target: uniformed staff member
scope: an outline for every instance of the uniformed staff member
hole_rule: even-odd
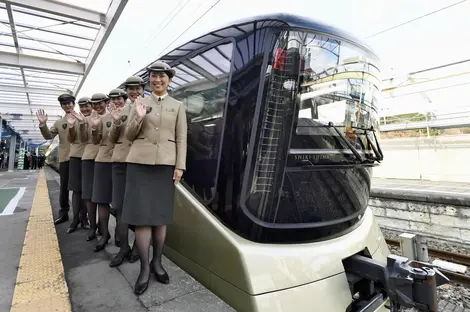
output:
[[[69,220],[68,213],[70,209],[69,202],[69,192],[68,188],[69,172],[69,160],[70,144],[67,139],[67,117],[65,116],[55,122],[49,130],[47,123],[48,117],[44,110],[40,109],[36,113],[39,123],[39,127],[42,135],[46,140],[50,140],[54,139],[56,135],[59,135],[59,162],[60,184],[60,205],[59,216],[54,222],[55,224],[59,224]],[[75,102],[75,96],[66,93],[59,96],[58,100],[63,110],[67,114],[74,110]]]
[[[112,123],[112,118],[110,114],[106,112],[106,108],[109,102],[109,97],[101,93],[97,93],[92,96],[90,102],[104,108],[104,110],[96,111],[91,114],[89,121],[91,127],[92,138],[93,144],[100,146],[95,161],[92,198],[92,202],[97,204],[99,215],[101,237],[94,249],[95,252],[102,251],[110,238],[108,227],[110,211],[110,204],[112,200],[112,157],[114,145],[109,139],[109,133]]]
[[[79,138],[76,124],[78,115],[73,109],[67,116],[68,125],[67,138],[71,145],[70,150],[69,180],[68,184],[69,186],[69,190],[73,192],[72,195],[73,221],[67,231],[68,234],[74,232],[80,222],[82,229],[90,229],[88,224],[86,204],[82,197],[82,169],[81,160],[86,144],[87,143],[81,143]],[[91,105],[89,102],[89,97],[81,97],[78,101],[80,112],[85,117],[90,115],[92,111]]]
[[[149,73],[150,87],[154,93],[149,97],[143,98],[139,97],[132,108],[126,128],[126,136],[129,141],[133,142],[127,158],[126,187],[123,208],[122,221],[136,226],[136,240],[141,264],[139,277],[136,282],[134,292],[139,295],[147,289],[151,271],[155,273],[157,281],[165,284],[169,284],[169,277],[161,263],[162,253],[166,235],[166,225],[173,220],[173,205],[175,185],[179,182],[185,169],[186,155],[187,125],[185,109],[182,103],[168,96],[167,90],[170,83],[175,74],[175,70],[165,63],[156,62],[146,69]],[[153,257],[149,266],[149,247],[151,239],[153,243]]]
[[[113,118],[113,123],[110,133],[110,140],[115,143],[112,159],[113,163],[113,167],[112,171],[113,177],[113,196],[112,205],[117,213],[117,233],[121,243],[120,250],[116,256],[112,260],[109,265],[112,267],[118,266],[123,263],[124,258],[129,257],[129,262],[134,262],[138,260],[137,247],[135,241],[131,251],[128,240],[128,224],[122,221],[122,207],[124,198],[126,178],[126,167],[127,169],[126,159],[132,143],[128,141],[125,135],[125,130],[132,105],[139,96],[143,96],[145,83],[143,79],[137,76],[132,76],[125,80],[124,84],[127,94],[120,96],[124,91],[117,89],[112,91],[109,96],[112,100],[115,93],[114,101],[111,105],[111,114]],[[124,108],[120,108],[121,101],[127,98],[128,95],[129,98]]]
[[[87,236],[87,241],[90,241],[96,238],[96,231],[97,227],[96,220],[96,204],[91,201],[93,192],[93,183],[94,175],[95,159],[101,146],[93,144],[92,135],[92,128],[90,124],[91,115],[87,117],[79,116],[75,116],[79,122],[79,132],[80,142],[81,142],[86,144],[82,157],[82,198],[86,201],[87,205],[88,216],[90,224],[90,230]],[[91,105],[95,114],[102,115],[106,113],[106,103],[92,101],[93,97],[90,100]]]

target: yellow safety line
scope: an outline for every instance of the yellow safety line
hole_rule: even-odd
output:
[[[72,312],[68,289],[65,279],[63,266],[53,219],[44,169],[39,174],[31,211],[25,237],[12,303],[11,312],[21,312],[25,311],[44,312],[58,311],[63,312]]]

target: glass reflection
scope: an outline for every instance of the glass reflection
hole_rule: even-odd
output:
[[[190,62],[176,66],[176,69],[181,71],[182,77],[186,81],[183,85],[175,87],[172,91],[172,97],[183,102],[186,110],[188,129],[186,170],[183,179],[187,186],[195,192],[203,203],[207,203],[212,200],[215,192],[215,184],[223,124],[223,115],[227,92],[228,72],[231,62],[229,57],[218,50],[227,52],[232,48],[232,43],[220,45],[192,58]],[[207,78],[196,72],[198,65],[210,73]],[[208,54],[211,58],[207,58]]]

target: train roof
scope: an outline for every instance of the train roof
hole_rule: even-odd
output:
[[[203,35],[191,40],[160,57],[157,59],[168,63],[173,66],[173,62],[184,57],[189,55],[195,51],[224,39],[233,37],[235,38],[247,35],[255,29],[259,29],[273,27],[280,27],[284,26],[308,29],[316,31],[327,35],[331,35],[356,44],[367,50],[375,56],[374,52],[362,41],[349,33],[311,18],[297,15],[282,13],[274,13],[244,18],[232,22],[224,26],[208,32]],[[145,79],[149,78],[145,67],[135,74]]]

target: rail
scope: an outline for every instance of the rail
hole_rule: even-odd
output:
[[[442,260],[449,261],[470,267],[470,256],[441,250],[432,248],[428,248],[428,254],[433,257],[438,258]],[[448,277],[451,281],[464,284],[466,285],[470,285],[470,276],[463,274],[450,271],[442,269],[439,269],[444,275]],[[386,239],[387,244],[391,246],[400,247],[400,242],[396,240]]]

